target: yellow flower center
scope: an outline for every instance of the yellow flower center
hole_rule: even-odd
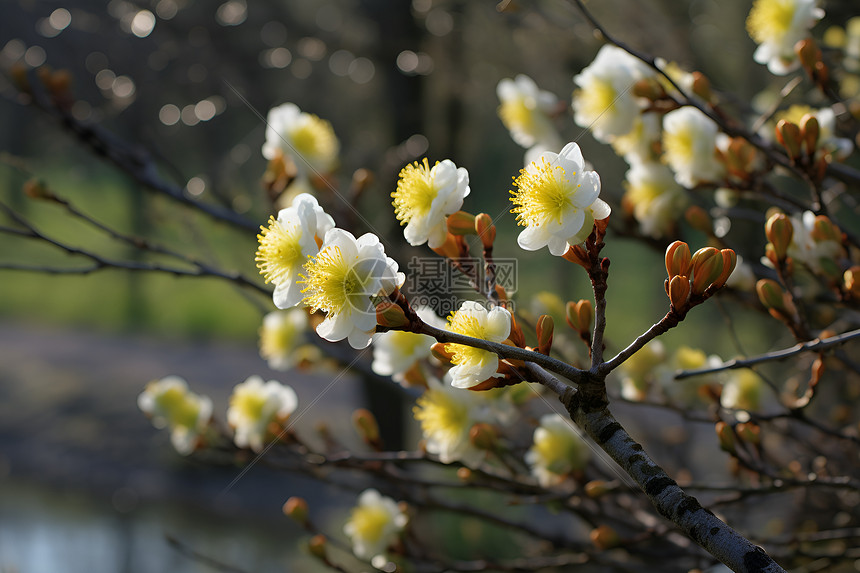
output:
[[[707,362],[707,358],[704,352],[700,350],[691,348],[686,346],[681,346],[676,353],[676,359],[677,367],[684,370],[700,368]]]
[[[295,338],[298,330],[288,321],[286,321],[277,328],[262,328],[260,340],[261,354],[264,356],[276,356],[281,355],[292,349]]]
[[[666,155],[671,158],[670,162],[689,163],[693,161],[695,153],[694,147],[695,137],[691,128],[683,127],[675,132],[664,132],[663,137],[663,144]]]
[[[625,198],[634,205],[647,204],[659,197],[664,193],[665,189],[663,186],[652,182],[646,182],[634,186],[630,186]]]
[[[430,210],[433,201],[438,193],[428,160],[424,158],[422,164],[415,162],[404,167],[400,173],[396,191],[391,194],[397,219],[405,226],[413,217],[426,215]]]
[[[330,123],[312,114],[306,114],[309,119],[298,128],[290,133],[290,140],[295,151],[301,155],[313,158],[330,157],[336,154],[338,145],[337,139]]]
[[[390,331],[389,336],[393,346],[395,346],[399,352],[407,356],[413,354],[420,345],[425,344],[425,336],[403,331]]]
[[[539,432],[535,439],[534,448],[543,466],[551,472],[559,474],[567,473],[571,469],[573,460],[577,458],[577,444],[569,437],[558,432],[548,431]]]
[[[615,101],[618,95],[617,91],[611,82],[603,79],[596,79],[584,89],[578,90],[576,100],[576,104],[586,116],[595,120],[605,113],[613,111],[615,107]]]
[[[196,400],[189,396],[185,389],[178,387],[171,387],[167,391],[163,392],[156,397],[155,401],[157,408],[163,411],[170,427],[179,427],[194,428],[197,423],[197,419],[199,415],[199,405]]]
[[[353,267],[344,258],[339,247],[331,246],[323,250],[315,257],[309,259],[305,266],[306,275],[301,275],[302,279],[298,283],[306,285],[301,292],[306,294],[302,302],[314,311],[323,310],[328,314],[334,315],[343,310],[353,296],[367,294],[365,286],[370,277],[360,277]]]
[[[425,435],[432,436],[442,442],[453,442],[463,436],[469,423],[469,411],[467,405],[441,390],[429,390],[417,400],[416,405],[413,409],[414,418],[421,423],[422,430]]]
[[[485,327],[480,323],[476,317],[460,312],[454,312],[449,317],[449,329],[454,332],[475,338],[488,339]],[[492,353],[476,348],[470,346],[452,343],[447,343],[444,348],[447,352],[452,354],[452,363],[456,365],[463,363],[471,363],[482,362],[493,354]]]
[[[756,0],[749,14],[746,23],[748,34],[758,43],[781,39],[791,28],[796,8],[796,2],[792,0]]]
[[[516,129],[520,129],[524,131],[530,131],[534,123],[534,112],[526,104],[525,99],[521,97],[503,102],[498,109],[498,114],[506,128],[510,130]]]
[[[285,226],[278,222],[274,217],[270,217],[269,227],[261,227],[261,233],[257,236],[259,243],[255,258],[257,265],[265,279],[265,283],[279,284],[305,261],[299,241],[301,234],[301,227],[297,225]]]
[[[553,166],[544,157],[540,163],[532,161],[532,166],[536,169],[536,173],[532,173],[524,169],[520,171],[520,176],[514,179],[514,185],[519,190],[510,192],[513,196],[509,199],[516,205],[510,212],[517,214],[517,223],[522,226],[539,225],[552,221],[562,222],[564,217],[573,207],[571,199],[575,191],[571,186],[563,168],[559,165]]]
[[[266,401],[266,397],[260,393],[255,391],[239,387],[230,398],[230,406],[241,414],[242,418],[250,420],[260,420]]]
[[[386,511],[384,507],[374,505],[372,506],[358,506],[353,509],[351,515],[351,522],[355,529],[356,536],[369,542],[373,543],[379,540],[384,532],[386,527],[391,520],[390,514]]]

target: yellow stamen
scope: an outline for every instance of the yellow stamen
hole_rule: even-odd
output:
[[[449,325],[449,329],[454,332],[475,338],[488,339],[486,330],[480,323],[477,318],[462,312],[454,312],[448,317]],[[482,362],[493,354],[480,349],[465,345],[452,343],[446,343],[445,348],[446,352],[452,354],[451,360],[453,364],[458,365],[462,363]]]
[[[466,427],[469,422],[468,407],[464,402],[457,400],[452,396],[441,390],[430,390],[416,400],[416,405],[413,409],[414,418],[420,422],[424,434],[435,437],[438,441],[449,443],[454,442],[464,435]]]
[[[527,106],[524,98],[518,97],[517,98],[503,102],[498,109],[498,114],[506,128],[510,130],[519,128],[525,131],[530,131],[534,123],[534,111]]]
[[[695,141],[693,130],[686,126],[675,132],[664,132],[663,139],[664,152],[670,157],[677,158],[679,163],[688,163],[693,161],[695,153],[694,145]]]
[[[184,388],[176,387],[172,387],[160,394],[156,396],[155,401],[157,408],[165,412],[169,423],[172,428],[177,426],[191,428],[195,427],[199,413],[199,405],[196,400],[190,397]]]
[[[604,79],[596,79],[588,85],[587,89],[578,90],[576,96],[576,104],[582,111],[585,116],[596,119],[605,114],[614,112],[615,108],[615,101],[618,95],[615,88],[611,82]]]
[[[330,123],[312,114],[307,114],[309,120],[289,134],[292,145],[299,154],[312,158],[332,156],[337,153],[338,142]]]
[[[384,507],[378,506],[358,506],[353,509],[351,515],[351,522],[355,529],[355,535],[359,538],[363,539],[371,543],[378,541],[381,537],[386,527],[391,520],[391,517]]]
[[[297,224],[289,227],[278,222],[274,217],[270,217],[269,227],[261,227],[261,232],[257,237],[260,244],[256,253],[255,259],[260,272],[264,277],[266,283],[272,282],[277,285],[281,283],[285,277],[301,266],[305,260],[299,242],[301,235],[301,228]]]
[[[237,388],[230,400],[230,407],[236,410],[240,413],[242,418],[250,420],[257,420],[261,418],[263,409],[266,403],[266,398],[262,393],[244,388]]]
[[[396,191],[391,194],[397,219],[405,226],[413,217],[426,215],[430,210],[433,201],[438,193],[428,160],[424,157],[423,164],[415,162],[404,167],[400,173]]]
[[[322,310],[331,315],[335,315],[346,307],[351,297],[358,294],[365,294],[365,284],[369,277],[360,277],[350,263],[345,260],[338,246],[330,246],[321,251],[318,255],[309,259],[305,265],[306,275],[300,275],[302,279],[298,283],[306,285],[301,292],[306,294],[302,302],[314,311]]]
[[[540,163],[534,161],[532,165],[537,172],[533,174],[525,169],[520,171],[520,176],[514,179],[514,185],[519,190],[510,192],[513,196],[509,199],[517,206],[510,211],[517,214],[517,225],[540,225],[550,221],[562,222],[564,217],[573,207],[572,200],[573,190],[563,168],[559,165],[553,166],[544,157]]]
[[[747,18],[746,25],[749,35],[758,43],[780,39],[790,30],[796,9],[796,2],[792,0],[756,0]]]

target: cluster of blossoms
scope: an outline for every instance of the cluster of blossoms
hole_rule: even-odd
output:
[[[282,434],[289,415],[296,409],[298,402],[295,390],[276,381],[264,382],[259,376],[251,376],[244,382],[236,385],[231,396],[226,420],[234,431],[233,440],[237,447],[261,451],[265,443]],[[155,427],[170,429],[172,446],[182,455],[189,455],[204,444],[212,422],[212,402],[207,396],[201,396],[190,391],[185,380],[177,376],[170,376],[150,382],[138,398],[138,407],[150,418]]]

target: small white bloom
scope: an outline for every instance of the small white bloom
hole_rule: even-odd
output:
[[[438,248],[445,242],[447,235],[447,216],[459,211],[462,206],[464,198],[470,194],[468,171],[464,168],[459,168],[450,160],[439,161],[431,168],[426,157],[421,164],[417,162],[408,165],[401,170],[396,191],[391,194],[397,219],[405,226],[404,235],[411,246],[417,246],[427,242],[430,248]]]
[[[594,220],[604,219],[610,215],[610,206],[598,198],[600,190],[600,179],[597,173],[586,169],[582,154],[578,145],[571,141],[558,154],[546,152],[520,172],[513,185],[518,189],[511,192],[511,200],[515,207],[510,211],[516,214],[518,224],[526,227],[518,236],[518,245],[525,250],[537,250],[546,246],[554,256],[562,256],[569,245],[575,245],[583,242],[591,232]]]
[[[272,434],[272,424],[280,428],[297,407],[298,401],[295,391],[290,387],[273,380],[264,383],[260,376],[250,376],[246,381],[235,386],[231,396],[227,413],[227,420],[230,426],[234,428],[234,442],[239,447],[248,447],[257,452],[261,451],[265,442]]]
[[[300,285],[304,285],[302,302],[316,311],[323,310],[327,316],[315,329],[323,339],[334,342],[347,338],[352,348],[361,349],[369,346],[376,324],[376,313],[372,297],[389,294],[405,280],[403,274],[398,272],[398,265],[394,260],[386,256],[378,237],[369,232],[356,239],[350,232],[336,228],[328,231],[318,254],[307,261]]]
[[[352,509],[350,518],[344,527],[344,532],[351,540],[354,554],[359,558],[369,560],[379,555],[383,555],[406,525],[408,518],[393,499],[382,495],[376,489],[367,489],[360,495],[357,505]]]
[[[307,312],[301,308],[292,308],[285,311],[280,310],[269,313],[264,317],[260,332],[260,354],[262,358],[266,359],[270,368],[283,371],[289,369],[296,363],[294,350],[304,341],[304,334],[308,326]]]
[[[655,162],[647,163],[635,163],[626,175],[627,190],[623,199],[625,210],[632,212],[643,233],[655,238],[663,237],[675,228],[680,217],[689,202],[683,188],[678,185],[671,170],[663,164]]]
[[[276,219],[271,216],[268,227],[261,227],[261,232],[258,236],[259,246],[256,252],[257,266],[267,282],[275,285],[273,300],[276,307],[283,309],[297,305],[302,299],[301,288],[297,283],[301,269],[309,256],[316,255],[319,251],[318,241],[334,226],[334,221],[319,205],[316,199],[308,194],[300,194],[294,200],[290,207],[281,210]]]
[[[590,452],[588,446],[575,428],[573,422],[556,413],[542,415],[540,426],[534,431],[533,444],[526,454],[525,460],[531,468],[531,472],[538,480],[542,487],[550,487],[561,483],[571,471],[584,469],[590,458]]]
[[[485,452],[475,447],[471,442],[469,435],[471,428],[475,423],[486,420],[488,412],[485,401],[479,396],[484,393],[467,392],[431,379],[428,383],[428,389],[417,400],[413,412],[414,418],[421,424],[421,428],[428,452],[438,455],[441,462],[448,463],[458,461],[470,467],[477,467],[485,456]]]
[[[562,143],[559,136],[553,126],[550,115],[557,106],[558,98],[550,92],[541,90],[530,77],[520,74],[515,79],[503,78],[497,86],[497,95],[501,104],[498,110],[498,114],[506,128],[510,131],[512,139],[518,144],[527,149],[540,143],[549,148],[558,148]]]
[[[149,417],[156,428],[169,428],[171,432],[171,442],[179,454],[186,455],[192,453],[197,446],[210,421],[212,412],[212,402],[208,397],[198,395],[190,391],[185,380],[177,376],[169,376],[159,380],[150,382],[138,398],[138,407]]]
[[[378,333],[373,335],[373,360],[371,367],[374,372],[382,376],[392,376],[395,381],[402,382],[404,378],[404,373],[413,367],[415,363],[431,356],[431,347],[436,341],[431,336],[402,331],[392,330],[382,333]],[[438,328],[444,328],[446,322],[437,316],[431,307],[420,306],[415,308],[416,312],[423,321]]]
[[[635,120],[631,131],[624,135],[614,138],[611,144],[614,151],[624,159],[630,165],[653,162],[658,159],[658,155],[655,151],[658,147],[662,135],[661,118],[657,113],[649,112],[642,114]]]
[[[573,79],[578,87],[573,96],[574,121],[581,127],[590,129],[597,140],[608,143],[615,137],[625,135],[633,129],[634,123],[640,112],[640,108],[636,98],[632,92],[633,85],[639,80],[653,76],[654,72],[639,60],[616,46],[605,44],[599,51],[593,62]]]
[[[716,156],[718,125],[698,109],[690,106],[685,106],[667,113],[663,121],[663,138],[664,158],[675,173],[675,178],[678,183],[686,187],[692,187],[701,182],[717,182],[723,177],[725,169]]]
[[[756,62],[767,65],[770,72],[776,75],[786,75],[800,65],[794,50],[795,44],[807,36],[811,27],[824,16],[824,11],[816,6],[816,0],[755,0],[746,22],[747,30],[751,38],[759,45],[753,56]]]
[[[812,211],[805,211],[804,213],[792,215],[791,220],[793,229],[792,241],[787,250],[788,256],[807,265],[814,273],[822,273],[822,259],[837,259],[842,250],[841,244],[832,240],[818,240],[814,235],[816,216]]]
[[[509,337],[511,328],[511,314],[506,308],[496,307],[489,311],[482,305],[474,301],[464,301],[459,309],[448,318],[448,329],[453,332],[494,342],[501,342]],[[460,344],[448,343],[444,349],[453,355],[452,362],[455,366],[449,370],[452,386],[459,388],[469,388],[497,375],[499,360],[495,353]]]
[[[309,172],[328,173],[336,167],[339,143],[329,122],[321,119],[315,115],[302,112],[295,104],[286,103],[270,110],[267,119],[266,139],[262,149],[263,156],[270,160],[276,157],[279,151],[285,155],[291,157],[296,166],[299,176],[306,177]]]

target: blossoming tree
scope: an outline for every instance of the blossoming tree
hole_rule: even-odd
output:
[[[189,271],[156,263],[139,270],[220,277],[266,294],[271,305],[261,325],[260,352],[273,369],[322,368],[319,350],[330,350],[351,368],[362,362],[403,392],[422,438],[404,450],[387,450],[375,417],[391,414],[357,409],[352,420],[367,449],[346,452],[332,439],[317,447],[290,418],[302,407],[292,387],[252,375],[233,389],[223,426],[217,423],[212,403],[174,375],[147,384],[137,403],[157,428],[168,428],[178,454],[241,460],[248,450],[262,463],[273,449],[295,470],[327,478],[339,471],[371,476],[375,488],[356,487],[356,504],[343,524],[319,524],[306,500],[293,497],[283,510],[311,533],[308,549],[326,567],[343,572],[365,562],[382,571],[526,571],[579,566],[601,571],[730,569],[734,572],[845,569],[858,558],[858,410],[859,368],[848,344],[859,336],[856,313],[860,292],[860,242],[853,228],[860,175],[852,142],[858,135],[859,21],[828,30],[826,51],[818,48],[810,28],[825,15],[813,0],[755,0],[746,23],[758,64],[805,87],[809,107],[787,101],[791,88],[759,112],[736,106],[703,75],[632,48],[605,28],[581,1],[569,6],[605,40],[591,63],[573,76],[570,105],[523,74],[497,81],[498,115],[515,143],[526,149],[523,165],[504,166],[512,176],[507,213],[483,213],[470,187],[482,184],[451,159],[406,162],[390,194],[392,219],[401,222],[404,241],[455,271],[472,289],[446,312],[420,302],[422,293],[405,287],[410,272],[387,237],[345,229],[329,207],[343,198],[337,183],[340,144],[331,123],[288,102],[269,111],[262,151],[273,214],[257,235],[256,262],[264,283],[196,262]],[[665,305],[651,327],[624,345],[608,341],[607,290],[628,272],[602,253],[606,244],[626,235],[658,250],[665,264]],[[667,348],[660,337],[714,301],[737,303],[792,336],[796,345],[726,360],[689,345]],[[548,265],[567,265],[588,277],[591,293],[575,300],[564,284],[540,313],[500,282],[496,229],[520,225],[518,248],[550,254]],[[138,179],[213,217],[235,222],[236,215],[194,200],[111,152],[111,140],[100,130],[82,127],[63,103],[71,96],[50,72],[34,74],[15,68],[13,74],[29,101],[74,127],[76,135],[103,143],[109,158]],[[650,445],[636,439],[627,418],[662,427],[666,418],[710,430],[694,454],[709,460],[705,472],[664,471]],[[503,528],[520,554],[500,557],[476,548],[470,558],[454,558],[435,545],[442,512]],[[561,137],[570,121],[613,150],[629,166],[621,194],[587,161],[578,142]],[[129,267],[52,239],[5,204],[1,206],[10,222],[2,231],[45,241],[101,267]],[[188,258],[96,223],[44,185],[32,183],[28,195],[56,203],[115,239],[188,262]],[[744,217],[754,220],[759,241],[734,236],[731,222]],[[730,482],[707,479],[715,459],[730,468]],[[448,498],[457,488],[474,492],[457,504]],[[768,525],[743,509],[770,510]],[[823,517],[792,525],[813,510]],[[637,282],[636,289],[659,289],[660,285]],[[501,2],[499,12],[513,11],[512,2]]]

